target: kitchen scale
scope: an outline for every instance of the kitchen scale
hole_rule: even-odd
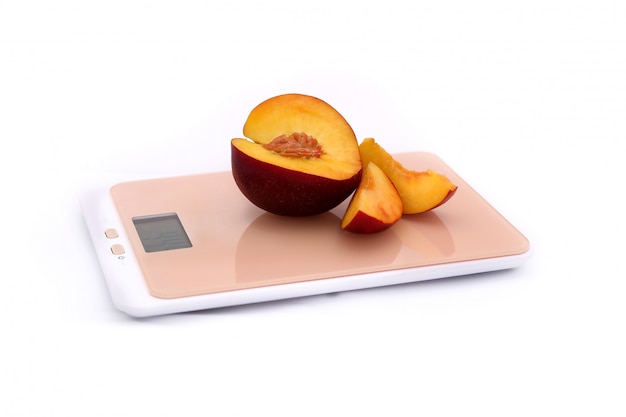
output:
[[[341,229],[340,224],[349,199],[331,211],[317,216],[294,218],[274,215],[257,208],[242,195],[229,171],[169,177],[115,181],[91,188],[83,195],[82,205],[86,223],[114,305],[123,312],[138,317],[159,315],[398,284],[512,268],[518,266],[530,256],[530,244],[524,236],[436,155],[422,152],[394,154],[399,162],[413,170],[433,169],[447,176],[458,186],[456,194],[444,205],[423,214],[406,215],[392,227],[380,233],[369,235],[352,234]]]

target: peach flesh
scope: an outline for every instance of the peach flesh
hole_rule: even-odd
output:
[[[372,138],[367,138],[359,145],[363,164],[373,162],[379,166],[392,181],[401,197],[404,205],[404,214],[415,214],[425,212],[440,206],[450,199],[456,191],[457,187],[446,176],[429,169],[425,171],[414,171],[406,168],[396,160]]]
[[[397,222],[401,218],[403,209],[401,198],[391,181],[381,169],[373,163],[369,163],[365,169],[360,183],[344,215],[341,226],[345,230],[356,233],[376,233],[386,229]]]
[[[239,143],[240,139],[236,139],[238,148],[254,157],[282,167],[339,180],[348,179],[362,169],[357,139],[351,127],[339,112],[327,103],[315,97],[298,94],[284,94],[264,101],[253,109],[245,122],[243,132],[249,143]],[[301,156],[282,158],[279,152],[285,150],[285,144],[277,144],[285,136],[288,142],[298,148],[292,156]],[[268,152],[268,147],[276,152]]]

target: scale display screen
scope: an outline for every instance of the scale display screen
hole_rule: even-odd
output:
[[[177,214],[175,213],[167,213],[162,214],[134,217],[132,220],[144,249],[148,253],[193,247]]]

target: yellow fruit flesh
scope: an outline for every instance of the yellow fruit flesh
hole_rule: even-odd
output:
[[[365,166],[362,179],[347,209],[342,222],[342,227],[345,228],[359,212],[361,212],[379,220],[384,225],[395,223],[402,216],[402,206],[401,199],[391,181],[378,166],[372,163]]]
[[[372,138],[366,138],[359,147],[363,166],[367,166],[369,162],[375,163],[390,179],[396,188],[402,200],[404,214],[414,214],[427,211],[437,206],[447,199],[450,194],[455,192],[457,187],[445,176],[432,170],[420,171],[413,171],[406,168],[397,161]]]

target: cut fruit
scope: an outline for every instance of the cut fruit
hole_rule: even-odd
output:
[[[333,107],[318,98],[299,94],[285,94],[268,99],[253,109],[245,122],[243,132],[248,139],[236,138],[231,141],[231,157],[233,177],[240,190],[254,204],[271,213],[290,216],[305,216],[319,214],[334,208],[347,198],[359,184],[362,168],[357,139],[350,125]]]
[[[443,204],[451,198],[457,190],[457,186],[450,181],[446,176],[432,170],[418,171],[409,170],[397,161],[372,138],[367,138],[359,145],[363,166],[373,161],[387,175],[397,190],[402,200],[404,214],[412,214],[421,213],[435,208]]]
[[[386,229],[395,223],[402,217],[403,209],[402,201],[395,187],[385,173],[376,165],[376,164],[369,162],[366,167],[359,185],[348,206],[341,223],[342,229],[356,233],[370,234],[379,232]]]

